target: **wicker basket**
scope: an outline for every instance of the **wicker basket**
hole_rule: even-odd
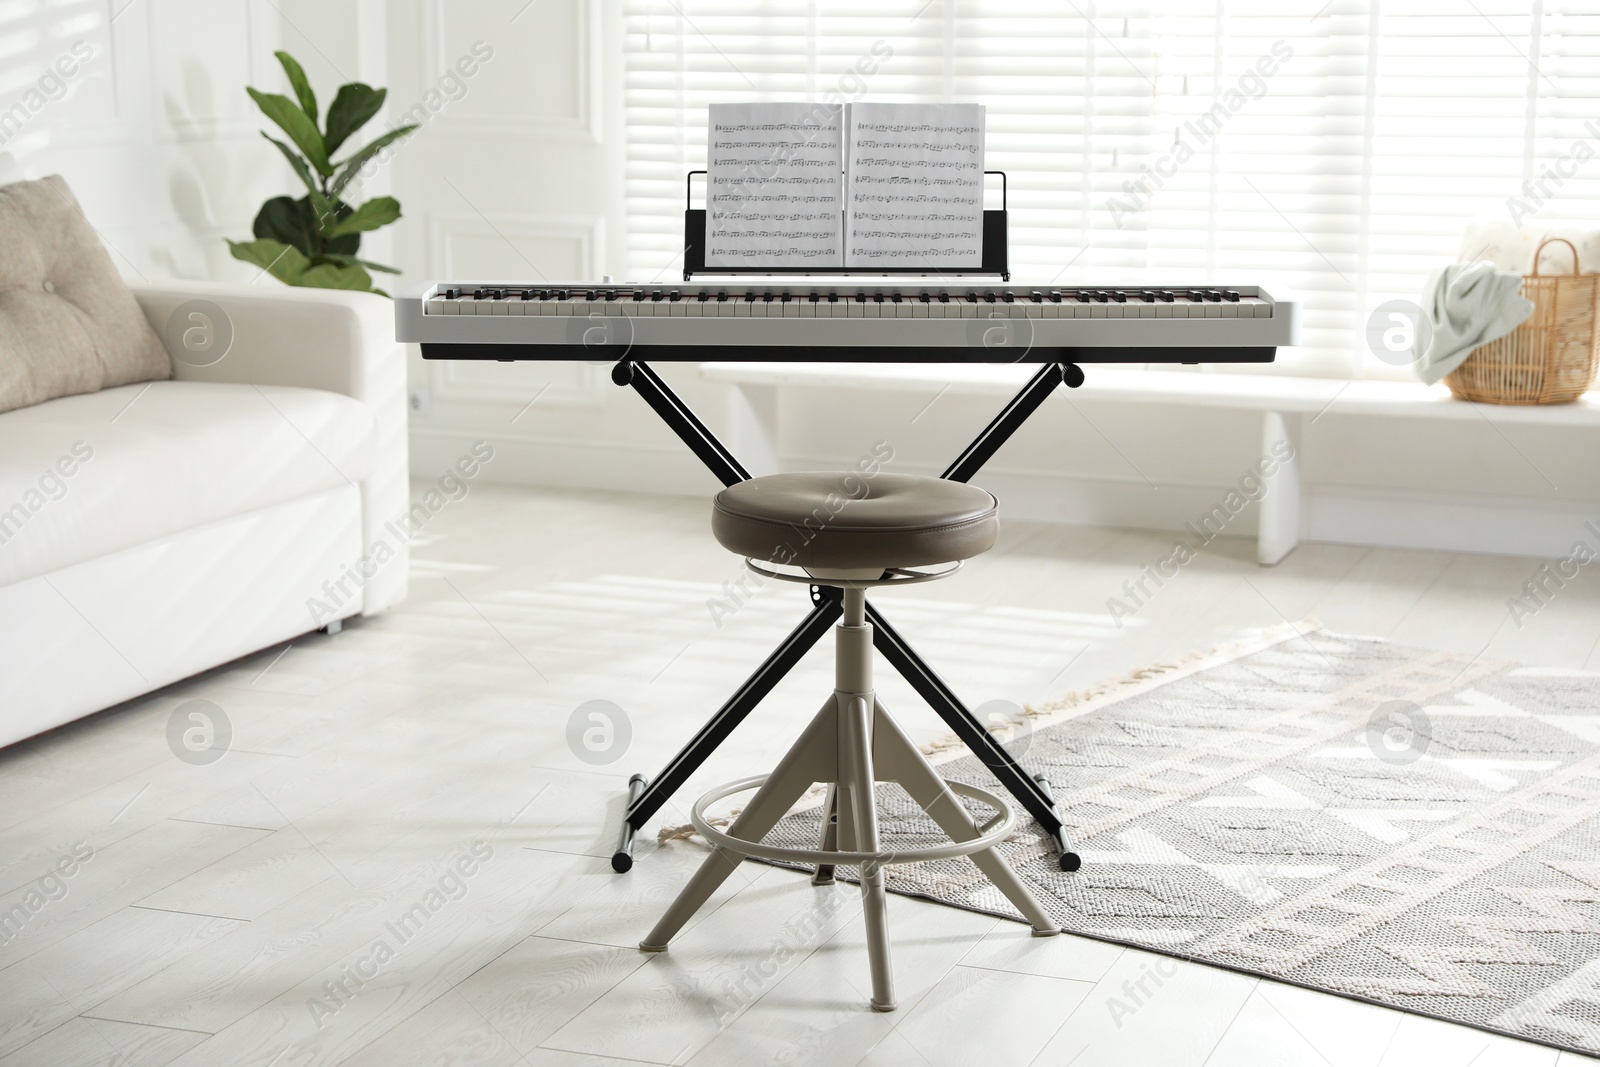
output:
[[[1541,243],[1535,253],[1532,273],[1523,278],[1521,294],[1535,305],[1533,313],[1510,334],[1475,349],[1461,365],[1444,379],[1451,392],[1460,399],[1501,404],[1554,404],[1574,401],[1592,386],[1600,360],[1600,331],[1600,273],[1580,273],[1576,248],[1567,240],[1553,237]],[[1573,255],[1572,275],[1540,276],[1539,255],[1553,240],[1567,245]]]

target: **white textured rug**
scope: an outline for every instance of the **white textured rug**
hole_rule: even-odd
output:
[[[1051,778],[1083,869],[1061,874],[1030,820],[1004,849],[1066,930],[1244,971],[1590,1054],[1600,1053],[1600,674],[1529,667],[1399,646],[1381,640],[1286,628],[1044,712],[1010,746],[1029,769]],[[969,860],[889,867],[891,889],[969,909],[1016,918]],[[880,787],[885,846],[938,837],[938,831],[895,785]],[[818,837],[816,809],[790,814],[767,839],[810,846]],[[980,762],[966,755],[940,766],[946,776],[998,789]]]

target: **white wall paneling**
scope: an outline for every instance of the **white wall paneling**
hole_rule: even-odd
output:
[[[425,9],[424,51],[438,72],[447,71],[480,40],[498,53],[509,53],[513,62],[485,63],[480,92],[469,94],[445,131],[450,136],[536,138],[546,142],[579,141],[597,145],[603,138],[600,103],[602,59],[597,50],[603,37],[600,0],[569,0],[565,2],[506,0],[447,5],[443,0],[428,0]]]

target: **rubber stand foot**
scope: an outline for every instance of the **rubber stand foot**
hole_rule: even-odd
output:
[[[652,953],[657,953],[666,951],[667,945],[653,946],[641,942],[638,948],[642,951]]]
[[[619,873],[625,873],[629,871],[633,865],[634,860],[631,854],[619,851],[612,856],[611,861],[611,865],[614,872]]]
[[[1059,861],[1059,867],[1064,872],[1074,872],[1080,869],[1082,864],[1081,857],[1077,854],[1072,852],[1068,852],[1061,855]]]

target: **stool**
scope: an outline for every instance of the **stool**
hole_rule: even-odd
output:
[[[737,483],[717,494],[712,531],[723,546],[746,557],[747,566],[765,577],[840,588],[844,615],[836,629],[836,688],[772,773],[729,783],[702,796],[691,809],[691,820],[713,851],[639,947],[660,952],[746,856],[817,865],[813,884],[831,885],[836,864],[859,868],[875,1011],[895,1010],[886,926],[883,865],[968,856],[1029,921],[1036,936],[1056,935],[1058,928],[995,849],[1015,824],[1017,814],[1006,800],[986,790],[942,779],[875,698],[872,679],[872,627],[866,620],[866,588],[936,580],[993,546],[999,529],[996,500],[982,489],[943,479],[894,474],[802,473],[766,476]],[[896,781],[952,839],[948,845],[890,850],[880,848],[874,782]],[[815,782],[828,784],[824,827],[816,850],[764,844],[762,839]],[[755,794],[725,832],[711,826],[704,812],[714,802],[751,788]],[[956,797],[969,796],[996,813],[979,826]],[[800,568],[799,573],[784,573],[756,561]]]

